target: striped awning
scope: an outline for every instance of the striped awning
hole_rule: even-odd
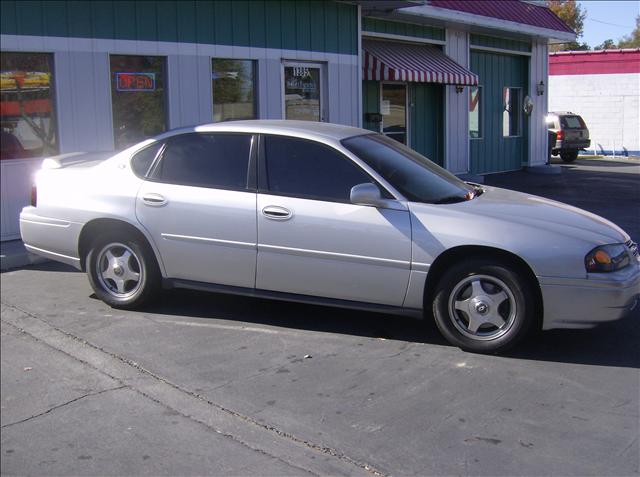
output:
[[[478,85],[478,76],[463,67],[444,54],[440,49],[429,45],[420,45],[378,41],[363,40],[364,60],[364,79],[380,81],[401,81],[435,83],[459,85]]]

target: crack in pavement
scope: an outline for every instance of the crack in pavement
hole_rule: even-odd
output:
[[[389,475],[371,465],[357,460],[332,447],[316,443],[296,436],[273,425],[261,422],[251,417],[212,401],[202,395],[184,388],[164,378],[145,368],[138,363],[125,357],[109,351],[82,338],[55,326],[37,315],[5,301],[0,301],[3,305],[40,322],[71,340],[105,354],[162,384],[166,385],[205,404],[242,421],[274,434],[295,444],[303,446],[313,451],[331,456],[345,463],[377,476],[386,476]],[[278,460],[290,466],[314,475],[318,475],[310,470],[302,468],[264,450],[250,445],[241,439],[229,433],[219,430],[207,423],[181,411],[131,385],[127,385],[131,390],[187,418],[206,426],[219,434],[235,441],[250,449]],[[104,374],[126,386],[122,379],[112,375],[84,360],[48,343],[22,328],[3,319],[2,322],[12,326],[54,349],[63,353]]]
[[[63,403],[52,407],[42,412],[20,420],[7,424],[0,426],[0,429],[4,429],[19,424],[24,423],[42,416],[48,414],[53,411],[69,405],[76,402],[89,397],[97,396],[109,392],[130,387],[126,385],[122,385],[114,388],[110,388],[95,392],[85,394]]]

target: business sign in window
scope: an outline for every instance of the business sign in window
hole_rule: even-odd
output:
[[[122,92],[128,91],[149,92],[155,91],[156,87],[155,77],[155,73],[124,72],[118,72],[116,75],[116,87],[117,91]]]
[[[164,132],[166,127],[165,80],[165,58],[157,56],[117,55],[110,55],[114,142],[116,149],[122,149],[148,138]]]

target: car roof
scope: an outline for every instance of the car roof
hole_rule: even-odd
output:
[[[158,139],[191,132],[237,132],[271,134],[287,135],[312,138],[340,140],[350,137],[367,134],[372,134],[372,131],[345,125],[311,121],[289,120],[239,120],[199,125],[172,130],[160,135]]]
[[[571,112],[572,111],[552,111],[548,113],[549,115],[564,116],[579,116],[579,114]]]

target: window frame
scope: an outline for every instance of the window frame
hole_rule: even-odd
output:
[[[113,85],[114,79],[114,73],[111,62],[113,57],[125,56],[132,57],[154,57],[162,59],[162,66],[161,71],[163,82],[163,93],[162,98],[163,100],[164,130],[157,134],[167,133],[171,128],[169,113],[169,90],[168,86],[169,66],[168,55],[154,54],[147,55],[135,53],[123,53],[108,51],[107,56],[109,64],[109,96],[110,112],[111,118],[110,122],[113,144],[116,150],[122,150],[137,144],[135,143],[128,145],[130,146],[118,147],[116,140],[116,130],[114,122],[114,89]],[[139,142],[149,139],[153,136],[139,140]]]
[[[386,80],[384,81],[380,81],[379,92],[379,111],[382,111],[383,94],[384,90],[384,85],[401,85],[405,87],[405,136],[406,142],[400,143],[410,147],[411,141],[411,133],[410,108],[411,102],[410,98],[411,94],[410,87],[410,82],[396,81]],[[384,118],[379,124],[379,133],[391,138],[394,139],[395,133],[388,134],[383,131],[384,127]]]
[[[51,103],[50,121],[54,124],[53,138],[55,147],[55,151],[51,153],[45,153],[43,143],[43,153],[37,156],[28,156],[9,159],[2,159],[3,162],[8,161],[18,161],[40,159],[48,156],[60,154],[60,126],[61,122],[59,117],[56,62],[56,55],[54,51],[39,51],[27,50],[25,51],[12,49],[6,50],[2,49],[2,56],[13,55],[42,55],[47,57],[47,63],[49,70],[49,100]],[[21,146],[23,144],[18,140]]]
[[[257,134],[249,132],[224,131],[197,132],[193,131],[175,135],[165,139],[163,144],[151,165],[146,175],[143,179],[147,181],[161,184],[174,185],[188,187],[195,187],[204,189],[221,190],[257,193],[256,180],[256,170],[257,164],[256,160],[257,150]],[[247,163],[246,184],[244,188],[220,186],[207,186],[200,183],[187,183],[172,181],[167,181],[154,176],[165,157],[167,149],[171,142],[179,138],[194,135],[237,135],[248,136],[250,139],[250,144],[249,155]],[[138,153],[151,146],[151,145],[141,149],[132,155],[131,160]]]
[[[249,119],[260,119],[259,102],[259,61],[254,58],[239,58],[227,57],[211,56],[209,61],[211,84],[211,90],[212,122],[215,123],[220,123],[241,120],[247,120],[250,118],[238,119],[223,119],[219,121],[215,121],[215,106],[214,83],[213,75],[214,71],[214,61],[217,60],[242,61],[248,61],[252,63],[252,69],[253,75],[252,79],[253,95],[253,118]]]
[[[523,119],[521,115],[521,109],[523,100],[524,102],[524,97],[522,96],[523,88],[518,86],[503,86],[502,91],[502,109],[503,107],[502,116],[502,132],[501,136],[503,139],[512,138],[519,138],[523,136]],[[517,126],[518,126],[516,134],[512,135],[513,134],[505,135],[504,132],[504,112],[509,112],[510,115],[512,112],[505,109],[504,98],[504,89],[514,90],[518,90],[518,99],[520,104],[518,104],[517,113]]]
[[[286,119],[286,89],[285,80],[286,76],[285,69],[288,67],[319,68],[319,83],[320,88],[319,101],[319,111],[320,117],[318,121],[310,121],[313,122],[330,122],[329,112],[328,79],[328,68],[327,63],[322,61],[302,60],[290,60],[282,59],[280,67],[280,73],[281,103],[282,119]]]
[[[470,119],[469,121],[468,138],[471,140],[480,140],[484,139],[484,134],[483,107],[484,85],[478,84],[469,88],[469,94],[471,94],[471,89],[475,87],[478,89],[479,95],[479,100],[477,105],[478,109],[478,137],[472,137],[471,134],[470,123]],[[468,115],[471,115],[471,111],[469,107]],[[471,99],[469,96],[469,102]]]
[[[382,197],[394,200],[398,200],[395,195],[367,170],[340,150],[332,145],[313,139],[283,134],[259,133],[257,161],[257,192],[263,194],[317,201],[355,205],[349,200],[341,200],[333,198],[322,197],[309,194],[285,193],[278,191],[273,191],[269,188],[267,168],[266,145],[265,137],[271,136],[304,141],[326,148],[330,150],[355,167],[367,177],[369,181],[379,187]]]

